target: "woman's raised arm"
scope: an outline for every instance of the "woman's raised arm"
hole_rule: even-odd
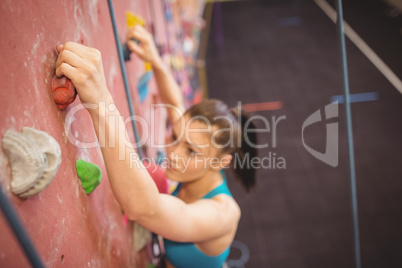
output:
[[[150,63],[152,65],[155,78],[161,99],[162,103],[170,105],[177,108],[167,107],[168,117],[171,124],[180,119],[184,110],[182,91],[167,67],[163,62],[156,48],[152,35],[142,27],[137,25],[129,30],[127,36],[127,44],[130,50],[134,52],[143,60]],[[133,39],[138,40],[139,44],[131,40]]]
[[[127,136],[124,122],[119,113],[107,88],[102,63],[101,55],[98,50],[84,46],[79,43],[68,42],[64,45],[58,45],[57,48],[59,55],[56,64],[56,75],[59,76],[65,75],[72,81],[83,104],[93,104],[97,109],[87,108],[92,118],[94,127],[101,149],[112,190],[117,200],[129,218],[135,218],[153,212],[157,208],[159,200],[159,193],[155,184],[147,171],[141,162]]]

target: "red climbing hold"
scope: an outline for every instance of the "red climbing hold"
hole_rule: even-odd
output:
[[[149,162],[145,160],[143,163],[149,173],[154,181],[160,193],[168,193],[168,182],[165,174],[165,170],[160,166],[152,162]]]
[[[77,93],[74,86],[71,81],[71,80],[64,76],[60,78],[54,76],[52,80],[52,87],[53,97],[55,102],[58,106],[60,110],[63,110],[70,104],[75,100]]]

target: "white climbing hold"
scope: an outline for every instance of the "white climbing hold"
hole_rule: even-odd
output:
[[[24,127],[22,133],[13,130],[9,130],[4,134],[2,142],[4,151],[5,151],[10,163],[12,171],[11,189],[16,194],[23,198],[27,198],[40,192],[49,185],[58,171],[61,161],[61,153],[59,145],[51,136],[44,132],[32,128]]]
[[[44,154],[40,151],[38,147],[32,140],[21,133],[9,129],[3,136],[3,147],[11,164],[12,174],[13,177],[11,183],[12,190],[16,195],[24,192],[31,188],[36,182],[38,177],[42,176],[44,171],[44,167],[47,166],[47,160]]]
[[[136,222],[134,222],[133,237],[134,249],[138,252],[146,246],[150,239],[150,233],[147,229]]]

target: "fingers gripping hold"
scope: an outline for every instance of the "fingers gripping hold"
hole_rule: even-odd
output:
[[[62,78],[64,75],[72,81],[82,102],[96,104],[106,99],[109,99],[110,95],[107,89],[102,63],[102,58],[99,50],[85,46],[81,44],[72,42],[68,42],[63,45],[58,45],[56,48],[59,53],[55,66],[56,70],[56,76]]]

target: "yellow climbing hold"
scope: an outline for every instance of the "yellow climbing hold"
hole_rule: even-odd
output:
[[[145,21],[142,17],[138,16],[133,13],[129,11],[126,11],[126,17],[127,27],[130,28],[135,26],[136,25],[140,25],[144,27],[145,27]]]
[[[145,71],[152,71],[152,67],[150,63],[149,62],[145,62]]]

